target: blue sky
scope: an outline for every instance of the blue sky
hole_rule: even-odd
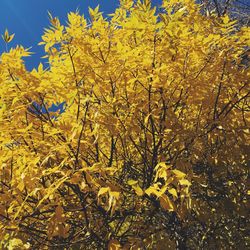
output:
[[[8,29],[10,34],[15,33],[15,39],[8,45],[11,47],[18,44],[22,45],[26,48],[32,47],[31,51],[35,53],[32,56],[25,59],[26,66],[30,71],[33,67],[37,67],[40,61],[45,61],[40,58],[44,55],[43,46],[36,45],[41,41],[41,37],[43,33],[43,29],[49,26],[47,10],[54,16],[59,17],[60,21],[65,24],[67,17],[67,12],[74,11],[78,8],[81,14],[88,18],[88,7],[96,7],[99,3],[100,9],[105,15],[112,13],[119,4],[119,0],[39,0],[0,0],[0,34],[3,34],[6,28]],[[5,49],[5,45],[2,39],[0,39],[0,55]],[[153,4],[160,4],[162,0],[153,0]]]
[[[20,44],[27,48],[32,47],[31,51],[35,53],[34,55],[26,59],[26,65],[29,70],[37,66],[41,60],[40,58],[44,55],[43,46],[39,46],[37,45],[41,40],[44,28],[49,26],[47,10],[51,12],[53,16],[58,16],[63,24],[67,20],[67,12],[74,11],[79,7],[80,12],[88,18],[88,6],[95,7],[100,3],[100,9],[105,15],[113,12],[120,2],[117,0],[110,1],[106,0],[67,0],[45,0],[41,1],[33,0],[0,0],[0,32],[2,35],[7,27],[11,34],[15,32],[15,37],[9,46],[15,46],[16,44]],[[5,44],[1,38],[0,45],[0,54],[5,48]]]
[[[99,4],[102,12],[106,15],[113,12],[116,7],[118,6],[119,2],[118,0],[71,0],[44,0],[40,1],[36,0],[0,0],[0,34],[3,34],[6,28],[8,28],[10,34],[15,33],[15,37],[8,47],[20,44],[27,48],[32,47],[31,51],[35,53],[34,55],[26,59],[26,65],[29,70],[38,65],[41,60],[40,57],[44,55],[43,46],[39,46],[37,45],[41,40],[44,28],[49,26],[47,10],[51,12],[53,16],[58,16],[63,24],[67,20],[67,12],[74,11],[79,7],[80,12],[88,18],[88,6],[95,7]],[[0,54],[5,50],[5,44],[1,38],[0,45]]]

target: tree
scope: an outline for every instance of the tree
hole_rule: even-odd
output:
[[[241,56],[250,45],[249,27],[236,28],[236,21],[231,21],[228,15],[203,15],[198,4],[191,0],[164,0],[160,9],[152,8],[149,0],[142,1],[120,0],[120,7],[106,20],[97,7],[89,10],[91,20],[90,24],[77,12],[68,14],[68,23],[65,28],[57,18],[51,17],[51,27],[45,30],[42,40],[50,67],[44,69],[42,64],[30,72],[25,69],[22,57],[29,55],[29,51],[18,45],[1,55],[0,70],[0,172],[0,236],[2,248],[63,249],[219,249],[247,248],[247,185],[249,157],[249,68],[241,63]],[[56,103],[66,102],[64,112],[53,113],[47,108]]]
[[[206,13],[206,14],[210,15],[211,13],[215,13],[219,16],[227,14],[231,16],[231,18],[239,20],[237,25],[248,25],[250,24],[249,20],[250,8],[249,2],[246,0],[219,0],[221,1],[215,0],[201,0],[199,1],[202,5],[202,7]]]

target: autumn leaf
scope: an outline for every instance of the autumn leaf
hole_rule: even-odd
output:
[[[172,173],[179,179],[181,179],[185,177],[186,175],[186,174],[176,169],[175,169],[171,171],[173,172]]]
[[[174,211],[174,207],[172,202],[168,197],[168,196],[164,194],[160,197],[159,198],[161,207],[165,210],[168,211]]]
[[[7,29],[6,28],[4,35],[2,35],[2,37],[5,42],[6,43],[10,43],[13,39],[15,35],[16,34],[13,34],[9,35],[9,33]]]
[[[178,197],[176,189],[172,188],[167,191],[174,196],[175,198],[179,198]]]
[[[118,250],[122,249],[120,244],[118,240],[114,239],[113,239],[109,241],[108,246],[108,250]]]

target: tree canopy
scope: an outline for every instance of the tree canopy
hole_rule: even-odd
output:
[[[245,249],[247,245],[247,199],[250,193],[247,187],[249,159],[249,132],[250,112],[249,67],[241,61],[250,44],[249,26],[237,27],[237,21],[232,21],[226,13],[219,16],[215,13],[204,14],[200,5],[191,0],[164,0],[160,8],[152,7],[149,0],[140,1],[120,0],[120,6],[107,18],[103,17],[98,6],[94,9],[89,8],[90,22],[77,12],[69,12],[66,26],[61,25],[59,18],[50,16],[51,26],[45,30],[41,43],[45,49],[48,67],[41,65],[31,71],[26,70],[23,57],[31,55],[29,51],[20,45],[3,53],[0,58],[0,241],[2,249],[167,249]],[[65,102],[64,112],[52,112],[48,109],[52,104]],[[6,43],[12,42],[13,36],[6,31],[3,37]]]

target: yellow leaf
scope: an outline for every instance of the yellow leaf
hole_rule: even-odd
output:
[[[184,179],[180,180],[179,179],[179,183],[182,185],[185,185],[190,186],[191,184],[188,180]]]
[[[110,188],[108,187],[104,187],[100,188],[100,189],[98,193],[98,196],[100,196],[110,191]]]
[[[11,250],[20,249],[23,245],[23,241],[21,239],[15,238],[13,240],[12,238],[9,242],[8,249]]]
[[[15,35],[16,34],[13,34],[9,36],[8,43],[12,41]]]
[[[224,24],[228,24],[230,20],[229,16],[227,15],[224,16],[220,18],[222,19]]]
[[[145,192],[148,196],[153,195],[157,196],[158,197],[162,196],[161,195],[161,192],[158,191],[156,187],[157,186],[151,186],[145,190]]]
[[[181,179],[185,177],[186,175],[186,174],[176,169],[175,169],[171,171],[173,172],[172,173],[179,179]]]
[[[176,189],[172,188],[167,191],[175,197],[178,198],[177,192]]]
[[[141,189],[139,185],[135,185],[134,187],[133,185],[133,188],[138,196],[142,196],[144,193],[142,189]]]
[[[120,194],[119,192],[115,191],[111,191],[110,194],[110,196],[112,196],[116,198],[117,200],[119,198]]]
[[[41,73],[43,72],[43,64],[41,63],[39,63],[38,68],[38,72]]]
[[[155,168],[155,172],[156,171],[160,168],[164,168],[166,170],[170,168],[171,168],[171,166],[166,164],[165,162],[161,162],[157,164]]]
[[[2,35],[3,40],[7,43],[11,42],[14,37],[15,34],[9,35],[9,33],[7,29],[6,28],[4,35],[3,37]]]
[[[99,11],[99,5],[96,5],[98,6],[94,9],[93,9],[89,7],[89,14],[92,20],[98,19],[98,17],[100,17],[102,13],[100,12]]]
[[[137,184],[139,182],[135,180],[130,180],[127,182],[129,183],[127,184],[132,186]]]
[[[108,246],[108,250],[120,250],[121,248],[121,246],[118,240],[114,239],[113,239],[109,241]]]
[[[12,102],[12,105],[14,105],[19,99],[18,95],[17,97],[14,98]]]
[[[151,113],[150,113],[145,117],[144,122],[144,124],[147,125],[148,123],[148,121],[151,115]]]

